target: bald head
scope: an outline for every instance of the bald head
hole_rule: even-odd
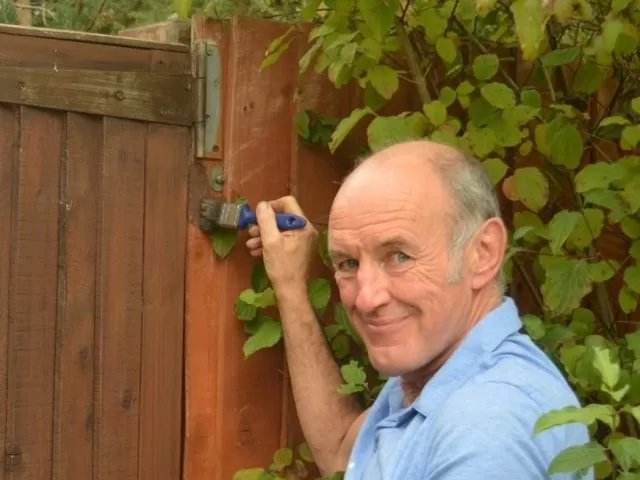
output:
[[[356,167],[345,179],[334,201],[334,207],[339,207],[362,198],[367,193],[375,193],[380,199],[391,198],[399,191],[420,191],[424,208],[444,210],[450,222],[451,242],[451,252],[459,250],[486,219],[502,216],[493,184],[479,161],[447,145],[425,140],[420,140],[396,144],[379,151],[359,163]]]

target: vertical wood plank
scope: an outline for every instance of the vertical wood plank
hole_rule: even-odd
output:
[[[43,110],[21,107],[20,155],[15,230],[12,235],[12,254],[10,300],[9,355],[9,371],[7,405],[7,450],[20,453],[20,463],[8,471],[7,477],[12,480],[51,478],[55,333],[57,302],[57,267],[59,195],[59,170],[61,149],[62,119],[60,115]]]
[[[284,32],[289,26],[272,22],[234,17],[231,22],[231,34],[228,58],[228,85],[234,88],[227,92],[224,161],[226,198],[231,201],[241,194],[254,206],[258,201],[273,199],[290,193],[290,174],[292,154],[295,110],[294,98],[298,72],[296,51],[292,49],[281,57],[277,68],[258,71],[266,50],[273,39]],[[282,420],[284,355],[281,346],[260,351],[247,360],[243,356],[242,347],[247,338],[239,321],[235,318],[234,303],[240,292],[249,286],[252,267],[255,261],[241,245],[247,237],[241,234],[240,245],[221,265],[219,305],[216,309],[215,321],[220,324],[218,343],[219,369],[217,378],[219,401],[217,413],[220,417],[217,438],[223,463],[216,479],[230,479],[237,470],[253,465],[268,465],[280,443]]]
[[[53,479],[60,480],[92,479],[93,415],[94,341],[97,206],[98,192],[98,170],[102,149],[102,124],[100,118],[70,113],[66,116],[66,157],[61,170],[61,227],[58,325],[57,338]]]
[[[109,118],[104,118],[104,150],[102,166],[98,267],[97,304],[97,334],[100,344],[100,353],[97,359],[98,379],[96,396],[98,416],[94,433],[96,445],[95,454],[97,468],[94,472],[95,480],[117,480],[138,479],[138,447],[142,297],[144,188],[146,135],[147,127],[145,123]]]
[[[0,179],[0,218],[4,219],[0,223],[0,448],[5,448],[7,409],[7,363],[9,323],[9,302],[12,225],[13,227],[12,203],[14,192],[18,193],[14,188],[14,164],[17,165],[17,137],[19,130],[16,123],[17,117],[15,108],[11,106],[0,104],[0,132],[4,132],[0,137]],[[0,480],[5,480],[5,469],[0,467]]]
[[[275,450],[279,447],[282,422],[284,356],[281,347],[260,351],[247,361],[243,358],[242,347],[247,338],[239,321],[235,318],[234,303],[238,294],[250,285],[250,275],[254,261],[242,245],[247,236],[241,233],[237,248],[223,260],[213,259],[207,237],[190,225],[187,285],[187,421],[186,480],[230,479],[238,469],[268,465]],[[297,62],[296,51],[288,51],[280,59],[278,67],[259,72],[260,63],[271,40],[288,27],[278,23],[234,17],[225,27],[229,27],[225,67],[226,90],[223,104],[224,124],[223,158],[225,181],[224,198],[232,200],[241,195],[254,206],[258,201],[277,198],[289,193]],[[220,24],[211,21],[203,26],[216,32]],[[197,177],[206,173],[206,167],[191,169]],[[195,184],[201,184],[202,180],[191,180]]]
[[[181,472],[181,449],[182,417],[184,288],[187,172],[190,135],[187,128],[150,125],[147,146],[147,163],[145,181],[143,316],[142,335],[139,453],[139,480],[178,480]]]

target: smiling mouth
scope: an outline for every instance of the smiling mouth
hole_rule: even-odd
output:
[[[380,322],[365,322],[366,327],[374,331],[379,331],[391,328],[400,324],[409,317],[408,315],[397,319]]]

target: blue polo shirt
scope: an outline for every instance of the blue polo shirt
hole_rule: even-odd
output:
[[[553,457],[565,448],[590,441],[587,428],[579,423],[555,427],[537,435],[533,434],[533,426],[538,417],[547,411],[571,405],[579,406],[579,401],[557,368],[529,337],[518,332],[523,326],[512,298],[506,297],[501,305],[478,322],[454,353],[428,383],[413,404],[405,409],[399,377],[389,378],[371,409],[355,441],[344,480],[486,480],[593,479],[593,472],[581,477],[571,474],[550,477],[545,473]]]

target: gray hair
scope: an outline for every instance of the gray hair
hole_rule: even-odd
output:
[[[454,282],[460,281],[463,274],[463,257],[464,249],[479,227],[490,218],[502,218],[500,206],[494,185],[480,161],[473,157],[454,150],[451,155],[433,163],[435,169],[439,174],[451,196],[451,242],[449,255],[451,263],[447,281]],[[500,290],[504,290],[504,276],[501,270],[496,281]]]

